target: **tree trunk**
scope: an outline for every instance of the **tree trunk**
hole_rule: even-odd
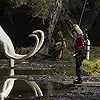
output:
[[[49,18],[49,22],[47,30],[45,36],[45,41],[43,46],[39,53],[43,54],[44,55],[48,55],[48,52],[49,46],[51,42],[51,38],[52,36],[56,25],[61,11],[62,5],[62,0],[56,0],[55,3],[55,5],[51,13],[50,14]]]
[[[62,0],[56,0],[55,5],[55,7],[50,15],[49,25],[47,30],[47,34],[48,34],[46,38],[47,38],[46,44],[46,48],[47,50],[46,49],[48,55],[49,44],[51,43],[51,38],[53,34],[55,27],[59,18],[60,13],[62,8]]]
[[[52,35],[55,28],[55,24],[56,25],[61,11],[62,5],[62,0],[57,0],[56,3],[55,7],[53,11],[50,16],[50,20],[48,30],[48,37],[50,41],[52,36]]]

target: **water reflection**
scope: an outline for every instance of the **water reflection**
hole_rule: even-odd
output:
[[[29,81],[25,79],[21,79],[15,78],[11,77],[13,78],[9,78],[5,77],[5,78],[0,79],[0,100],[5,100],[5,98],[7,98],[11,92],[14,86],[14,84],[15,82],[21,80],[22,82],[23,80],[25,84],[26,83],[29,87],[31,87],[33,93],[34,91],[35,95],[33,96],[38,97],[39,95],[39,97],[43,96],[43,94],[40,88],[36,82],[34,81]],[[13,76],[14,76],[14,69],[10,69],[10,74],[8,75]],[[21,84],[16,84],[19,85]],[[23,83],[23,85],[24,85],[24,84]],[[21,95],[20,94],[20,96],[21,96]]]
[[[14,79],[10,78],[7,78],[9,79],[2,79],[0,82],[0,99],[3,100],[6,98],[7,98],[7,97],[10,93],[14,85],[14,81],[17,79],[12,78]],[[10,71],[9,75],[12,76],[14,75],[14,69],[10,69]]]
[[[30,86],[31,86],[32,90],[35,92],[35,96],[38,97],[39,96],[43,96],[43,94],[40,88],[36,82],[34,81],[23,80]]]
[[[53,96],[54,94],[54,90],[53,83],[52,82],[48,82],[47,85],[47,95],[49,96]]]
[[[50,75],[52,74],[51,71],[54,71],[50,69],[52,68],[48,69],[49,68],[45,62],[43,70],[42,67],[40,71],[39,71],[35,69],[34,70],[30,70],[24,69],[20,69],[24,67],[29,68],[31,64],[31,67],[40,68],[41,66],[38,63],[36,67],[36,63],[30,63],[28,64],[23,64],[16,66],[15,67],[15,75],[12,77],[10,77],[7,79],[8,76],[6,75],[9,75],[9,69],[5,69],[5,67],[2,68],[4,69],[0,69],[0,81],[0,86],[3,86],[5,81],[6,84],[8,80],[9,81],[14,81],[14,85],[8,96],[5,100],[73,100],[85,100],[87,97],[87,100],[90,100],[90,96],[91,96],[92,99],[91,100],[99,100],[100,96],[100,87],[91,87],[79,86],[67,85],[65,86],[62,82],[62,80],[73,81],[74,79],[74,77],[73,76],[67,77],[69,76],[63,76],[56,74],[58,75]],[[5,78],[2,78],[1,76],[5,76]],[[18,67],[20,67],[19,69],[21,70],[16,70],[18,69]],[[70,70],[68,66],[68,71]],[[94,96],[90,95],[92,94],[94,94]],[[54,63],[52,63],[53,66],[53,64],[57,65]],[[0,66],[2,66],[1,64],[0,62]],[[72,71],[72,67],[70,67],[71,69]],[[86,80],[88,80],[87,78],[86,76]],[[42,91],[43,92],[43,96],[42,95]],[[96,98],[98,99],[94,99],[94,97]],[[62,65],[61,68],[63,68],[63,67]],[[98,80],[100,80],[99,77]],[[45,71],[46,73],[43,72]],[[84,79],[85,81],[85,76]],[[91,76],[90,79],[91,81]],[[97,82],[97,77],[96,80]],[[17,80],[12,80],[15,79]],[[51,65],[51,61],[50,64]],[[65,62],[64,64],[65,66]],[[6,66],[5,64],[4,66]],[[64,69],[65,67],[64,65]],[[60,71],[62,71],[61,69]],[[37,73],[34,73],[35,72]]]
[[[60,91],[62,91],[61,88],[59,91],[59,88],[60,84],[59,85],[58,87],[58,83],[60,83],[60,81],[60,79],[53,77],[49,76],[54,74],[56,68],[58,68],[58,64],[62,69],[64,63],[65,64],[66,64],[65,62],[63,63],[61,61],[60,65],[58,62],[54,62],[54,63],[50,61],[42,62],[30,63],[16,64],[14,68],[10,70],[7,65],[8,65],[8,62],[2,63],[2,62],[1,60],[0,66],[4,66],[0,69],[0,76],[5,76],[5,79],[1,79],[0,80],[0,81],[1,85],[0,83],[1,88],[7,87],[4,89],[6,90],[4,91],[9,90],[8,96],[6,96],[7,98],[5,99],[10,100],[15,100],[13,99],[19,100],[23,98],[25,98],[25,100],[32,100],[33,97],[34,98],[43,96],[43,98],[46,96],[50,97],[51,96],[55,95]],[[14,72],[13,75],[15,76],[17,74],[18,76],[18,78],[14,77],[12,78],[11,77],[7,79],[7,78],[10,74],[9,75],[9,71],[12,72],[16,71],[15,72],[15,75],[14,74]],[[35,77],[33,77],[33,75],[38,75]],[[23,78],[21,78],[21,75],[23,75]],[[31,78],[28,79],[29,75]],[[57,92],[55,89],[56,86]],[[42,77],[40,76],[41,74],[42,76]],[[57,84],[54,83],[56,82]],[[12,82],[12,87],[11,85]],[[26,78],[27,76],[27,80]],[[10,90],[9,88],[10,86]],[[63,89],[63,93],[64,91]],[[42,92],[43,90],[43,94]],[[27,97],[28,99],[26,99]],[[30,97],[31,99],[29,99]],[[64,67],[65,69],[65,66]],[[2,80],[2,83],[1,81]],[[2,90],[1,91],[2,93]]]

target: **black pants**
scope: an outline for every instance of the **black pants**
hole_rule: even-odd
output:
[[[83,59],[81,55],[77,54],[76,54],[75,58],[76,66],[76,75],[78,78],[78,80],[81,80],[81,67]]]

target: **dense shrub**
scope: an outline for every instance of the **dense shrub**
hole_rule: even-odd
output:
[[[88,60],[83,61],[82,67],[85,74],[87,75],[96,76],[100,76],[100,59],[95,61],[90,60],[92,61],[86,61]]]

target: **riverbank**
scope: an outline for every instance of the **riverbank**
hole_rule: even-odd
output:
[[[83,82],[87,82],[86,83],[90,82],[94,82],[94,85],[74,85],[72,82],[76,79],[74,70],[71,69],[74,68],[74,65],[69,63],[70,62],[64,61],[52,61],[44,60],[46,61],[40,60],[42,61],[26,62],[19,64],[16,63],[15,65],[15,69],[16,75],[18,75],[20,79],[27,79],[32,81],[32,80],[37,82],[43,92],[44,96],[42,97],[37,97],[37,99],[29,88],[25,88],[28,87],[24,84],[16,81],[15,85],[11,93],[7,99],[5,100],[99,100],[100,96],[100,87],[97,85],[95,85],[96,82],[100,82],[100,77],[84,76],[83,77]],[[8,73],[5,71],[9,71],[8,62],[8,60],[4,59],[5,60],[0,60],[0,74],[3,74],[3,76]],[[72,83],[68,84],[66,83],[70,82]],[[71,74],[74,73],[73,75]],[[61,70],[62,69],[64,70]],[[66,75],[67,74],[69,75]],[[50,76],[51,75],[53,76]]]

